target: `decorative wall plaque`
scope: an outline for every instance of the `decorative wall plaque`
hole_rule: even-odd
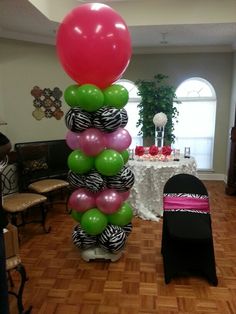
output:
[[[40,87],[36,86],[35,85],[31,91],[31,95],[34,97],[33,104],[34,108],[35,106],[34,112],[33,110],[32,115],[36,120],[40,120],[44,118],[50,118],[54,117],[55,119],[59,120],[63,117],[64,113],[61,109],[62,103],[63,102],[59,99],[62,97],[63,93],[58,87],[56,87],[52,90],[48,88],[41,89]]]

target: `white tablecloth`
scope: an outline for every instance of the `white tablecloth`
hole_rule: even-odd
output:
[[[148,220],[158,221],[163,213],[163,189],[166,182],[169,178],[176,174],[183,173],[188,173],[197,176],[197,166],[194,158],[185,158],[181,157],[179,161],[168,161],[164,162],[160,161],[145,161],[129,160],[128,165],[133,172],[135,176],[135,181],[134,185],[131,190],[129,201],[133,208],[135,214],[143,219]]]

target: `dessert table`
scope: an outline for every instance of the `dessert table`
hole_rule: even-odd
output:
[[[197,176],[197,167],[196,162],[194,158],[185,158],[181,156],[179,161],[175,161],[171,160],[167,161],[153,161],[129,160],[128,165],[133,172],[135,176],[135,182],[130,192],[129,201],[133,208],[135,215],[145,220],[159,221],[159,218],[162,217],[163,211],[163,189],[165,184],[168,179],[174,175],[181,173],[185,173],[192,174]]]

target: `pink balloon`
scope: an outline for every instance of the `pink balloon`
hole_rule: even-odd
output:
[[[87,210],[88,209],[95,207],[96,203],[94,194],[91,192],[83,188],[81,188],[76,190],[70,195],[68,203],[68,207],[73,209],[79,212],[83,212]]]
[[[126,149],[130,146],[132,139],[129,133],[126,129],[122,128],[119,128],[115,131],[110,133],[106,133],[105,135],[106,143],[107,148],[113,149],[118,151],[119,152],[120,152]]]
[[[122,198],[122,200],[123,202],[127,200],[129,198],[130,194],[130,190],[122,192],[119,192],[119,194]]]
[[[127,25],[123,19],[118,13],[108,6],[100,3],[88,3],[74,8],[64,19],[60,25],[57,34],[56,46],[59,59],[64,69],[70,77],[80,85],[89,83],[97,86],[101,88],[105,88],[120,78],[128,66],[131,55],[131,40]]]
[[[89,128],[82,132],[81,135],[79,139],[79,144],[80,148],[86,155],[90,156],[94,156],[98,155],[101,151],[105,149],[105,138],[103,133],[97,129],[95,128]]]
[[[122,202],[122,198],[116,190],[112,189],[107,189],[105,190],[104,190],[100,193],[99,194],[96,199],[96,205],[102,212],[106,214],[110,214],[116,212],[121,206]]]
[[[78,149],[80,148],[79,143],[80,133],[73,132],[69,130],[66,135],[66,142],[69,148],[71,148],[73,150]]]

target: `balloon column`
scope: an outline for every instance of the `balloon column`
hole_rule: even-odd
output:
[[[74,244],[83,250],[99,247],[106,252],[114,254],[121,252],[126,242],[127,236],[131,232],[133,211],[127,200],[131,188],[134,182],[134,175],[126,164],[129,157],[128,148],[131,143],[131,136],[125,128],[128,118],[125,106],[129,99],[128,91],[122,86],[115,83],[122,75],[127,67],[131,56],[131,42],[128,29],[123,19],[113,9],[106,5],[98,3],[88,3],[75,8],[65,17],[58,29],[56,46],[59,59],[66,73],[75,81],[74,85],[68,86],[64,92],[64,99],[70,107],[65,117],[65,123],[68,130],[66,136],[67,145],[73,150],[68,159],[69,172],[68,179],[73,191],[70,196],[68,204],[72,211],[71,216],[78,223],[73,230],[72,237]]]

